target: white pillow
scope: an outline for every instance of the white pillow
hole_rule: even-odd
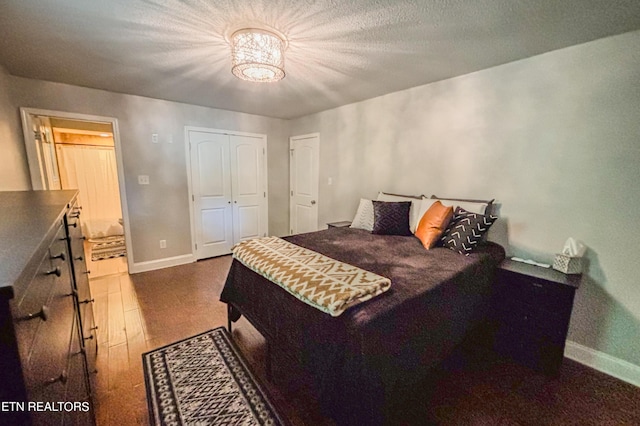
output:
[[[361,199],[356,213],[351,225],[350,224],[350,228],[365,229],[363,230],[371,231],[373,230],[374,220],[374,212],[372,200],[366,199]]]
[[[484,202],[463,201],[459,201],[447,199],[442,199],[434,198],[436,199],[431,199],[423,198],[423,204],[427,201],[431,201],[430,205],[434,202],[440,200],[444,206],[453,206],[454,210],[458,207],[460,207],[470,212],[485,215],[488,204]]]
[[[424,197],[423,197],[421,201],[420,208],[418,214],[418,223],[425,213],[438,199],[432,199]],[[443,205],[445,204],[444,202]]]
[[[409,219],[410,229],[412,233],[414,233],[420,220],[422,216],[420,213],[421,209],[422,199],[420,198],[409,197],[397,195],[387,194],[382,192],[378,192],[377,201],[395,202],[408,201],[412,203],[409,214]]]

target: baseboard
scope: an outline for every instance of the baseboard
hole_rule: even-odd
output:
[[[619,379],[636,386],[640,387],[640,366],[631,363],[607,354],[568,340],[566,343],[564,355],[568,358],[611,376]]]
[[[182,255],[173,257],[155,260],[143,262],[133,263],[132,267],[130,268],[129,273],[132,274],[144,272],[176,266],[195,262],[196,260],[193,254]]]

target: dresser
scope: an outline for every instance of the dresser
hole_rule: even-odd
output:
[[[557,373],[562,363],[566,339],[576,290],[580,285],[581,275],[567,275],[552,269],[527,264],[506,259],[502,262],[497,271],[491,310],[489,314],[489,322],[492,330],[494,348],[500,354],[532,368],[552,375]]]
[[[83,239],[79,224],[81,210],[76,201],[77,191],[36,191],[0,192],[0,383],[0,401],[4,404],[0,413],[0,424],[64,425],[69,424],[95,424],[92,395],[92,378],[95,374],[96,340],[91,297],[84,259]]]

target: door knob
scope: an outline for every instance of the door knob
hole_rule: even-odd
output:
[[[313,199],[311,202],[311,205],[315,205],[316,203],[315,199],[314,201]]]

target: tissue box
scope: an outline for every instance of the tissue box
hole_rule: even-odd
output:
[[[573,257],[563,254],[556,254],[554,260],[553,265],[553,269],[560,271],[566,274],[578,274],[582,273],[583,263],[583,257]]]

